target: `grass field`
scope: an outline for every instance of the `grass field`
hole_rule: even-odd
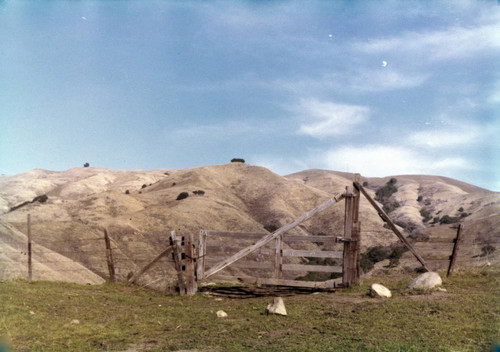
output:
[[[267,316],[264,312],[271,297],[243,299],[217,298],[201,294],[192,297],[166,296],[159,292],[116,284],[107,284],[96,286],[46,282],[30,282],[17,280],[0,282],[0,335],[13,351],[159,351],[172,350],[231,351],[255,350],[260,351],[492,351],[495,342],[500,342],[500,267],[496,266],[456,274],[443,282],[447,292],[411,292],[405,289],[411,277],[389,277],[364,279],[359,285],[333,293],[292,296],[284,299],[289,316]],[[382,283],[393,291],[393,299],[374,299],[367,296],[369,285],[374,282]],[[215,312],[221,309],[228,313],[228,318],[217,318]]]

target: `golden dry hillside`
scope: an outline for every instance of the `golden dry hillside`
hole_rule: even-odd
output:
[[[2,209],[0,233],[0,248],[3,258],[14,237],[13,228],[25,234],[27,214],[31,214],[33,241],[102,277],[107,275],[102,229],[108,228],[117,260],[117,274],[120,279],[137,270],[168,245],[168,234],[173,230],[180,234],[197,233],[202,230],[244,231],[265,232],[264,226],[282,226],[328,199],[343,192],[346,186],[352,185],[352,174],[321,170],[310,170],[283,177],[264,168],[240,163],[231,163],[182,170],[125,171],[91,168],[76,168],[61,172],[34,170],[22,174],[0,177],[0,202]],[[500,194],[447,178],[430,176],[396,176],[384,178],[362,178],[367,190],[375,197],[375,191],[385,185],[391,178],[395,178],[397,191],[387,201],[400,204],[389,214],[407,233],[440,228],[440,223],[431,224],[435,217],[458,217],[466,225],[467,236],[480,245],[500,242]],[[384,225],[377,213],[363,197],[359,206],[362,226],[362,250],[377,245],[388,246],[397,242],[397,238]],[[343,230],[343,217],[344,207],[342,202],[321,213],[294,230],[295,233],[341,235]],[[159,268],[147,277],[150,281],[167,268]],[[25,268],[25,260],[19,247],[18,265]],[[427,209],[431,220],[424,221],[421,209]],[[188,198],[177,200],[181,192],[187,192]],[[15,263],[15,256],[12,252],[9,257]]]

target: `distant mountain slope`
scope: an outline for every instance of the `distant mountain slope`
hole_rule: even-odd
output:
[[[0,201],[4,209],[2,220],[25,232],[27,213],[32,214],[33,234],[39,243],[51,250],[58,252],[104,276],[107,272],[103,255],[102,228],[107,227],[122,264],[117,268],[118,276],[123,279],[132,271],[136,271],[167,245],[169,232],[174,230],[181,234],[191,232],[196,234],[201,230],[250,231],[263,232],[265,226],[282,226],[328,199],[345,191],[346,186],[352,185],[352,174],[323,170],[308,170],[283,177],[264,168],[239,163],[180,170],[124,171],[90,168],[80,168],[59,172],[34,170],[18,175],[0,178]],[[469,235],[485,243],[500,238],[499,228],[495,228],[500,212],[500,194],[440,176],[395,176],[397,191],[390,197],[390,202],[396,202],[400,205],[389,215],[400,225],[408,230],[431,229],[435,217],[468,215],[459,219],[475,225]],[[362,250],[377,245],[389,245],[398,241],[391,231],[383,227],[384,223],[368,202],[362,198],[360,205],[360,216],[362,227]],[[344,205],[338,204],[319,214],[296,229],[294,233],[341,235],[343,231]],[[392,177],[376,178],[362,177],[368,191],[375,198],[375,191],[386,184]],[[46,202],[29,203],[13,211],[8,209],[46,193],[48,197]],[[424,221],[421,212],[425,208],[432,220]],[[183,191],[189,196],[181,200],[176,200]]]

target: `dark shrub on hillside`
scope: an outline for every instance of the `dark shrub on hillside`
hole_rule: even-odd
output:
[[[130,192],[131,191],[127,190],[126,189],[125,194],[130,194]]]
[[[427,222],[432,219],[432,218],[429,211],[427,209],[423,208],[421,208],[420,211],[420,213],[423,218],[423,222]]]
[[[381,246],[376,246],[367,250],[367,252],[361,254],[360,263],[361,267],[365,273],[371,270],[375,263],[382,261],[388,258],[389,255],[387,250]]]
[[[45,203],[48,199],[48,196],[44,194],[45,195],[41,195],[36,197],[32,200],[32,203],[37,202],[37,201],[41,203]]]
[[[423,197],[422,195],[419,195],[417,199],[418,202],[422,201]]]
[[[177,196],[176,200],[181,200],[187,198],[189,196],[188,192],[182,192]]]
[[[89,167],[90,165],[88,162],[83,165],[85,167]]]
[[[459,212],[463,212],[464,210],[463,206],[462,208],[461,206],[458,210]]]
[[[202,196],[203,195],[205,194],[205,191],[201,190],[197,190],[193,191],[193,194]]]
[[[245,160],[240,158],[233,158],[231,161],[232,163],[237,162],[241,163],[245,163]]]
[[[364,181],[362,185],[364,187],[368,187],[368,182],[366,181]]]
[[[491,245],[490,244],[483,246],[481,249],[481,253],[480,257],[483,257],[493,253],[496,249]]]
[[[394,210],[400,206],[401,205],[397,202],[392,202],[391,204],[390,202],[383,205],[383,210],[388,214],[392,212]]]
[[[397,183],[397,179],[395,178],[391,178],[388,182],[387,184],[389,184],[393,185]]]
[[[142,189],[146,188],[148,186],[145,184],[143,184],[141,188]]]
[[[264,229],[267,230],[267,231],[272,233],[276,231],[279,227],[273,224],[269,224],[264,226]]]
[[[459,218],[457,217],[451,217],[448,215],[444,215],[439,221],[440,224],[451,224],[455,223],[459,221]]]
[[[376,191],[376,198],[378,201],[385,202],[389,197],[390,199],[391,195],[397,192],[397,188],[393,185],[395,184],[391,184],[387,183],[384,187],[380,188]]]
[[[406,247],[402,246],[398,247],[395,247],[389,255],[388,257],[390,261],[389,265],[390,267],[394,267],[398,265],[399,263],[399,261],[403,254],[404,253],[409,250]]]

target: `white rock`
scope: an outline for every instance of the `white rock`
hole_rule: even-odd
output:
[[[373,297],[377,297],[388,298],[392,297],[392,294],[390,290],[384,286],[380,284],[375,283],[371,285],[370,290],[370,295]]]
[[[282,298],[280,297],[275,297],[271,303],[267,305],[266,312],[268,314],[273,314],[286,316],[287,312]]]
[[[442,285],[442,280],[438,273],[434,272],[426,272],[413,279],[408,286],[409,289],[429,289]]]
[[[76,319],[75,319],[71,321],[71,324],[80,324],[80,321]]]
[[[216,312],[217,317],[220,318],[224,318],[228,317],[227,313],[222,310],[220,310]]]

